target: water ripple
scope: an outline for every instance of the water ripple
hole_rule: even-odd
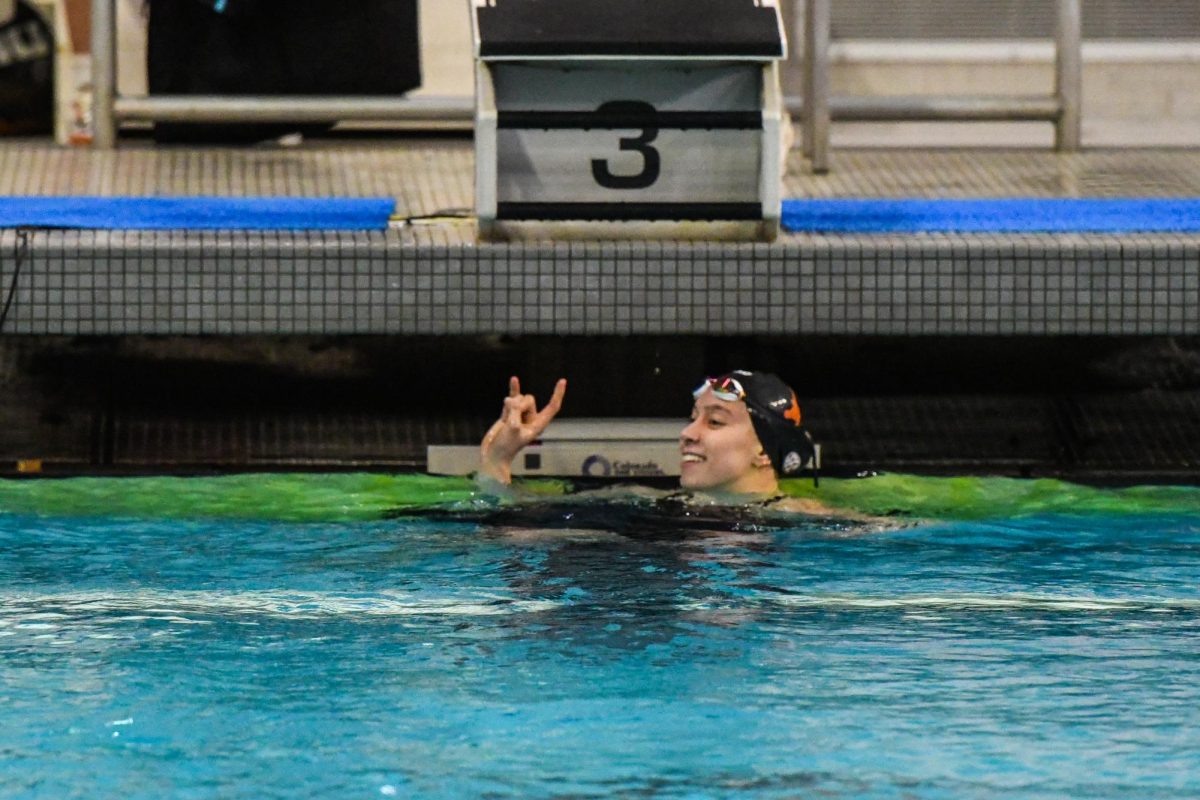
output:
[[[514,599],[496,594],[484,594],[467,597],[422,597],[401,593],[381,593],[359,596],[321,592],[305,592],[288,590],[268,591],[188,591],[143,590],[131,592],[92,591],[55,594],[0,593],[0,622],[15,619],[25,628],[39,620],[60,620],[70,617],[120,614],[122,619],[154,618],[180,622],[195,622],[194,617],[209,615],[234,616],[267,616],[306,619],[349,616],[385,617],[422,616],[491,616],[545,611],[560,604],[551,601]]]

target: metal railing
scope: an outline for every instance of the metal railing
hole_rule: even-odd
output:
[[[1081,67],[1081,0],[1057,0],[1056,61],[1056,93],[1045,97],[830,97],[830,62],[831,0],[791,0],[797,23],[803,18],[802,98],[789,103],[789,111],[801,117],[803,148],[815,172],[827,172],[831,121],[1046,120],[1056,124],[1056,146],[1061,150],[1076,150],[1080,144]],[[122,121],[221,122],[332,122],[349,120],[471,122],[474,114],[473,97],[382,97],[162,95],[124,97],[116,88],[116,0],[94,0],[92,11],[93,105],[94,143],[97,148],[114,148]]]
[[[831,0],[796,0],[804,5],[803,101],[792,106],[799,114],[802,122],[804,155],[809,157],[813,172],[828,172],[831,121],[1048,121],[1054,123],[1056,148],[1063,151],[1078,150],[1081,143],[1082,52],[1082,17],[1081,0],[1057,0],[1055,90],[1050,96],[958,96],[950,97],[914,96],[843,97],[830,95]]]

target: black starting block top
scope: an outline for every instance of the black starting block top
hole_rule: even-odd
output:
[[[492,5],[476,5],[481,59],[569,57],[713,57],[775,59],[785,57],[785,40],[778,8],[772,0],[488,0]]]

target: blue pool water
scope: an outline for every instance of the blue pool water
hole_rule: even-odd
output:
[[[246,520],[176,521],[0,514],[0,797],[230,797],[1063,798],[1194,798],[1200,794],[1200,521],[1194,514],[1034,516],[1008,520],[937,523],[857,537],[821,526],[644,536],[637,531],[535,530],[444,520],[283,523]]]

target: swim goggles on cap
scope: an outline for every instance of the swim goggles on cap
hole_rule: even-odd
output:
[[[730,376],[719,378],[707,377],[698,388],[693,391],[693,397],[697,398],[707,389],[711,388],[714,395],[719,399],[732,402],[746,399],[747,393],[741,383],[736,379]]]

